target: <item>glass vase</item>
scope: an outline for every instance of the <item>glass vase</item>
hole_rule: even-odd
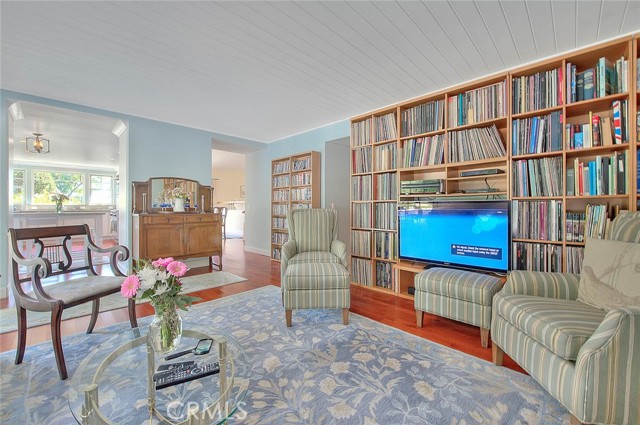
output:
[[[55,207],[56,213],[62,213],[63,207],[63,206],[62,202],[56,202]]]
[[[154,351],[159,354],[164,354],[172,352],[178,347],[182,334],[182,319],[174,305],[166,306],[160,306],[152,304],[155,310],[155,315],[149,327],[149,336]]]

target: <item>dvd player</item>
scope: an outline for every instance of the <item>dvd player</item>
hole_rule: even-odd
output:
[[[473,170],[467,171],[461,171],[460,173],[460,177],[480,176],[484,175],[488,175],[501,174],[505,171],[497,168],[492,169]]]

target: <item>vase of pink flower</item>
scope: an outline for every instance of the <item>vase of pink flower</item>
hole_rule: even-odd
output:
[[[121,294],[127,298],[148,299],[155,310],[155,315],[149,327],[148,337],[156,353],[163,354],[168,353],[176,349],[180,341],[182,333],[182,319],[177,311],[181,310],[186,311],[191,304],[200,299],[182,294],[181,295],[182,285],[180,278],[184,276],[187,270],[186,264],[171,258],[160,258],[154,261],[139,260],[134,274],[126,278],[121,287]]]

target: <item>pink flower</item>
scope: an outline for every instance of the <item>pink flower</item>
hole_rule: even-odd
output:
[[[166,267],[167,272],[176,277],[180,277],[184,276],[187,270],[187,267],[185,263],[178,261],[171,261]]]
[[[137,275],[132,275],[127,277],[124,281],[121,286],[121,293],[124,297],[128,298],[132,298],[136,295],[137,291],[140,287],[140,281]]]
[[[159,258],[151,263],[155,267],[165,267],[169,264],[174,261],[174,258],[173,257],[170,257],[166,258]]]

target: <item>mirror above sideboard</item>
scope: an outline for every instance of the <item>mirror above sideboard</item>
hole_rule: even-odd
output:
[[[140,182],[132,182],[132,211],[134,214],[147,213],[156,213],[170,211],[172,210],[172,202],[171,204],[172,193],[182,192],[188,194],[188,205],[187,212],[213,212],[212,198],[212,186],[201,185],[198,181],[184,178],[174,177],[153,177],[148,180]]]

